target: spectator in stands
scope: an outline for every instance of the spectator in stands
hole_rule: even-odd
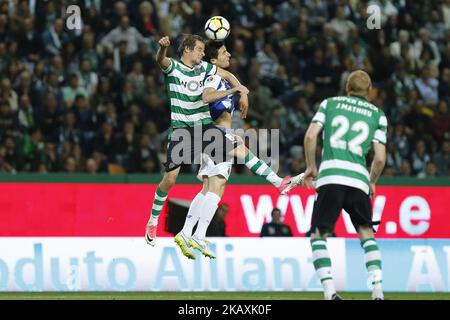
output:
[[[433,160],[436,165],[437,169],[437,174],[440,176],[448,176],[450,172],[450,140],[447,140],[443,142],[439,151],[433,155]]]
[[[10,79],[6,78],[5,78],[1,80],[0,87],[0,99],[7,101],[9,106],[13,112],[18,110],[18,96],[14,89],[12,87]]]
[[[42,42],[45,49],[46,58],[50,58],[56,55],[60,55],[64,46],[69,39],[69,38],[65,31],[64,26],[64,21],[58,17],[53,23],[51,27],[43,33],[42,38]]]
[[[73,143],[80,143],[82,139],[82,134],[78,127],[76,114],[74,110],[70,110],[65,113],[63,120],[63,124],[59,129],[59,139],[58,139],[60,142],[69,141]]]
[[[411,177],[413,174],[410,160],[404,159],[401,165],[400,170],[400,175],[406,177]]]
[[[151,2],[147,1],[142,1],[139,6],[139,16],[136,25],[138,31],[145,37],[149,37],[156,34],[159,27],[159,22],[158,17],[155,11]],[[204,21],[204,19],[200,19],[199,21]]]
[[[419,35],[418,39],[414,42],[414,46],[415,56],[416,60],[420,59],[422,52],[425,48],[431,52],[432,56],[432,64],[436,66],[438,66],[441,60],[441,56],[437,45],[435,41],[430,39],[428,31],[424,28],[421,28],[418,35]]]
[[[432,178],[437,176],[437,169],[436,164],[432,161],[428,161],[426,164],[425,169],[424,171],[419,173],[417,176],[419,178]]]
[[[395,177],[396,173],[397,173],[396,169],[391,166],[386,165],[384,169],[382,175],[385,177]]]
[[[154,59],[152,54],[150,52],[149,46],[147,43],[141,42],[138,45],[138,50],[135,54],[131,56],[131,62],[133,66],[135,64],[134,63],[138,62],[142,64],[142,70],[144,74],[144,76],[150,74],[156,67],[156,63]]]
[[[191,28],[193,33],[201,34],[199,33],[201,33],[205,23],[208,19],[208,18],[203,12],[203,6],[201,1],[195,0],[194,0],[191,5],[192,9],[192,13],[189,14],[186,20],[186,25],[189,25]]]
[[[405,133],[413,137],[413,134],[420,124],[421,128],[426,128],[427,131],[431,129],[431,119],[432,113],[431,109],[427,107],[422,99],[416,99],[415,102],[411,102],[412,106],[410,106],[408,110],[404,115],[402,119],[406,126]]]
[[[19,104],[19,109],[17,113],[18,123],[19,127],[21,130],[23,132],[27,130],[36,126],[36,117],[35,112],[28,95],[25,94],[20,97]]]
[[[304,3],[308,9],[308,22],[313,30],[319,32],[321,27],[325,24],[328,19],[329,13],[328,15],[327,5],[322,1],[313,0],[315,1],[310,1]],[[294,15],[294,12],[298,12],[298,9],[288,13],[291,15]],[[299,5],[300,1],[296,1],[296,5]],[[292,20],[291,18],[287,21]]]
[[[399,172],[402,162],[402,158],[397,148],[397,146],[393,140],[388,140],[387,145],[387,149],[386,166],[391,167],[394,172],[395,173]]]
[[[435,9],[431,10],[430,20],[426,24],[426,30],[427,30],[430,37],[433,41],[440,41],[444,39],[445,31],[446,31],[444,23],[442,21],[439,10]]]
[[[439,80],[438,92],[439,98],[440,99],[447,99],[447,101],[450,94],[450,68],[442,68],[441,72],[441,76]]]
[[[66,82],[66,69],[64,63],[64,61],[61,55],[56,55],[51,58],[51,60],[49,70],[49,71],[54,73],[58,76],[58,81],[60,85]]]
[[[183,16],[181,5],[181,3],[177,1],[172,1],[174,2],[170,2],[169,14],[167,18],[169,25],[170,30],[169,33],[171,37],[177,37],[182,31],[185,20]]]
[[[38,168],[41,153],[44,148],[44,143],[42,138],[42,134],[40,129],[35,127],[31,127],[25,132],[22,146],[22,150],[24,157],[25,163],[24,165],[27,170],[34,171]]]
[[[90,62],[90,67],[94,70],[98,70],[100,61],[99,57],[95,48],[95,34],[91,32],[86,32],[88,33],[83,33],[82,38],[82,46],[81,59],[88,59]]]
[[[135,61],[133,64],[131,72],[129,73],[128,74],[126,78],[126,82],[130,82],[131,84],[134,95],[139,97],[143,95],[145,90],[145,77],[143,73],[143,69],[142,64],[140,61]]]
[[[96,135],[93,142],[94,149],[103,154],[107,159],[112,160],[114,155],[115,142],[114,139],[114,129],[112,125],[108,122],[104,122],[101,127],[101,129]]]
[[[37,121],[42,130],[43,135],[45,140],[48,141],[56,142],[58,138],[59,127],[61,126],[62,122],[62,109],[57,100],[55,94],[48,92],[45,96],[42,106],[37,115]]]
[[[314,52],[313,58],[306,62],[306,66],[303,73],[305,76],[305,80],[314,84],[315,90],[316,91],[315,98],[318,100],[322,100],[326,97],[333,96],[336,91],[337,93],[337,86],[332,87],[333,76],[333,70],[325,63],[324,58],[323,50],[321,48],[317,48]]]
[[[85,166],[86,160],[83,153],[81,146],[79,144],[75,144],[72,149],[71,156],[75,161],[75,168],[76,172],[81,172],[85,171]]]
[[[409,56],[414,57],[414,49],[411,43],[410,44],[409,33],[407,30],[400,30],[399,32],[398,41],[396,41],[390,44],[390,54],[394,57],[398,59],[402,59],[401,52],[402,54],[402,49],[406,51]]]
[[[419,174],[424,172],[425,170],[426,163],[431,160],[431,159],[430,155],[426,152],[426,146],[424,141],[422,140],[418,140],[415,145],[415,147],[414,151],[411,156],[412,168],[415,175],[419,175]]]
[[[71,74],[68,78],[68,86],[63,87],[63,97],[66,108],[70,109],[72,107],[76,97],[79,96],[88,97],[88,93],[86,89],[80,83],[79,78],[77,74]]]
[[[429,106],[433,106],[437,104],[439,96],[438,93],[438,87],[439,83],[436,78],[431,77],[430,73],[430,69],[427,67],[423,67],[420,73],[420,77],[415,80],[415,84],[421,96],[425,102]]]
[[[0,144],[0,173],[7,173],[11,171],[12,169],[12,168],[6,160],[6,148],[4,145]]]
[[[101,45],[111,52],[113,51],[115,47],[119,45],[120,41],[126,43],[126,54],[130,55],[135,53],[138,49],[138,43],[147,41],[136,28],[130,25],[130,21],[128,15],[123,15],[120,19],[120,25],[115,28],[108,33],[101,41]]]
[[[276,208],[274,208],[271,213],[272,219],[270,223],[265,223],[262,228],[260,235],[262,237],[292,237],[292,233],[290,227],[282,222],[280,209]]]
[[[116,137],[115,146],[115,162],[121,165],[127,170],[132,170],[133,166],[132,160],[133,156],[137,150],[138,146],[138,138],[134,124],[128,120],[123,124],[123,130],[121,134]]]
[[[11,173],[16,173],[23,170],[25,163],[25,159],[24,152],[20,145],[17,145],[12,135],[9,134],[4,137],[3,145],[6,150],[4,159],[7,164],[5,169],[6,169]]]
[[[162,132],[168,129],[169,125],[169,118],[167,117],[166,104],[166,99],[161,97],[155,92],[149,95],[148,98],[145,102],[144,109],[145,117],[154,121],[157,126],[158,131]]]
[[[30,61],[37,62],[42,53],[42,40],[40,35],[35,30],[34,21],[34,17],[28,17],[23,20],[23,26],[19,32],[17,37],[19,49],[19,55],[24,58]]]
[[[390,54],[389,46],[383,45],[377,50],[372,51],[371,62],[372,66],[374,66],[373,72],[373,76],[372,78],[374,83],[374,87],[381,88],[385,88],[388,81],[391,77],[395,69],[396,61]],[[380,32],[379,34],[384,34]]]
[[[432,120],[432,130],[434,137],[437,141],[439,143],[450,136],[450,113],[448,109],[448,102],[445,100],[440,100],[438,106],[437,110],[434,114]]]
[[[104,34],[106,27],[106,19],[102,19],[99,14],[99,10],[101,10],[101,2],[99,6],[98,4],[97,6],[95,2],[91,2],[90,6],[81,11],[85,13],[83,17],[83,21],[85,25],[89,25],[92,30],[93,34]]]
[[[77,123],[78,127],[81,131],[82,135],[84,141],[88,141],[92,139],[95,130],[95,118],[92,111],[87,99],[82,95],[77,95],[72,108],[75,112],[77,117]]]
[[[393,101],[394,105],[392,109],[387,113],[392,121],[398,122],[407,109],[409,101],[408,96],[409,92],[414,91],[414,81],[410,74],[406,73],[405,66],[403,63],[398,63],[395,68],[395,72],[392,76],[390,80],[390,85],[388,86],[388,90],[390,97]]]
[[[19,78],[19,82],[20,81],[16,89],[18,96],[27,95],[30,99],[30,100],[33,105],[37,105],[40,101],[40,93],[39,91],[35,89],[35,87],[32,82],[32,78],[30,72],[25,70],[20,74]]]
[[[105,155],[97,150],[94,150],[92,153],[92,157],[96,162],[98,166],[98,172],[103,172],[103,173],[108,171],[108,166],[107,159],[106,155]]]
[[[86,162],[86,172],[90,174],[94,174],[98,173],[98,165],[95,159],[91,158],[88,158]]]
[[[45,168],[46,172],[55,172],[58,170],[57,153],[55,148],[55,144],[50,142],[46,142],[44,146],[44,150],[39,162],[39,165],[43,165]]]
[[[311,121],[314,115],[306,97],[304,95],[300,95],[297,99],[294,106],[288,108],[287,113],[283,120],[285,120],[284,124],[281,128],[283,134],[287,139],[287,143],[291,144],[298,143],[303,140],[303,136]]]
[[[65,160],[64,167],[64,172],[67,173],[73,173],[77,172],[76,166],[76,162],[74,158],[73,157],[69,157]]]
[[[335,16],[331,21],[330,26],[336,33],[339,39],[342,43],[346,43],[348,39],[351,30],[356,28],[355,24],[345,16],[345,7],[343,6],[338,6],[336,10]]]
[[[88,58],[84,58],[81,62],[81,67],[78,75],[79,81],[79,85],[83,87],[87,95],[87,97],[90,97],[97,92],[98,83],[99,82],[97,73],[93,72],[92,69],[91,64],[91,60]]]
[[[441,6],[441,8],[443,15],[445,27],[446,29],[450,29],[450,0],[444,0]]]
[[[274,51],[271,43],[265,43],[262,50],[258,51],[256,55],[256,59],[260,66],[260,72],[259,74],[263,83],[269,84],[273,81],[275,81],[278,68],[278,59]]]
[[[130,155],[129,162],[130,172],[141,172],[145,171],[144,168],[144,162],[148,159],[154,160],[158,156],[149,148],[150,140],[148,135],[144,134],[137,138],[138,140],[136,147]]]
[[[1,100],[0,98],[0,137],[2,137],[8,132],[15,131],[13,130],[18,128],[17,118],[15,117],[13,112],[7,100]]]
[[[79,54],[77,51],[76,45],[74,41],[69,41],[64,45],[63,50],[61,56],[63,62],[64,60],[65,70],[65,74],[77,73],[79,71],[80,67],[80,59]]]
[[[133,83],[130,81],[124,81],[123,86],[121,94],[117,96],[116,101],[116,103],[120,112],[122,112],[126,110],[128,105],[137,100],[137,97],[133,89]]]

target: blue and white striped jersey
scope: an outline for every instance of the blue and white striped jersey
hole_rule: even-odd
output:
[[[210,103],[210,114],[213,121],[220,117],[221,114],[225,111],[229,112],[232,114],[235,108],[234,105],[234,100],[233,95],[229,95],[219,100]],[[218,75],[212,75],[207,78],[204,83],[204,88],[212,88],[219,91],[231,89],[231,85],[223,78]]]

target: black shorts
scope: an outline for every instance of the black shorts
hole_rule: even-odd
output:
[[[165,171],[168,172],[176,169],[184,164],[200,164],[201,154],[205,152],[216,164],[228,161],[233,158],[231,151],[236,148],[238,142],[230,135],[226,133],[224,129],[211,125],[181,128],[175,128],[172,132],[169,143],[167,154],[167,160],[165,164]]]
[[[314,204],[311,225],[311,232],[315,232],[318,227],[321,235],[334,233],[334,227],[339,217],[341,210],[344,209],[350,216],[352,223],[356,230],[361,226],[372,226],[380,223],[378,222],[372,222],[372,207],[369,195],[365,193],[361,190],[353,187],[335,184],[329,184],[320,187],[317,191],[316,199]]]

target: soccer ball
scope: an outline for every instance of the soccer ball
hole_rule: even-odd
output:
[[[228,20],[221,16],[212,16],[206,23],[204,28],[206,36],[210,39],[216,41],[221,41],[225,40],[228,36],[230,32],[230,25],[228,21]]]

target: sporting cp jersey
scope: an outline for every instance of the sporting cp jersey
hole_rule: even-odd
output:
[[[224,111],[228,111],[232,114],[234,110],[234,104],[233,95],[228,95],[219,100],[210,103],[210,113],[213,121],[220,117],[220,116]],[[205,82],[205,88],[212,88],[221,91],[232,89],[231,88],[230,84],[223,78],[217,75],[214,75],[207,78]]]
[[[370,182],[365,158],[370,149],[372,142],[386,144],[386,139],[387,119],[382,111],[366,100],[358,97],[350,96],[341,96],[326,99],[321,103],[319,108],[312,121],[317,123],[323,126],[323,146],[322,161],[320,165],[316,188],[328,184],[339,184],[354,187],[362,190],[368,194]]]
[[[216,66],[203,61],[198,65],[192,68],[185,65],[183,63],[170,58],[170,64],[168,68],[162,71],[165,73],[165,82],[170,100],[171,112],[171,126],[174,128],[187,127],[191,127],[202,124],[203,125],[211,124],[213,122],[209,112],[209,106],[202,101],[202,94],[205,78],[215,74],[217,70]]]

